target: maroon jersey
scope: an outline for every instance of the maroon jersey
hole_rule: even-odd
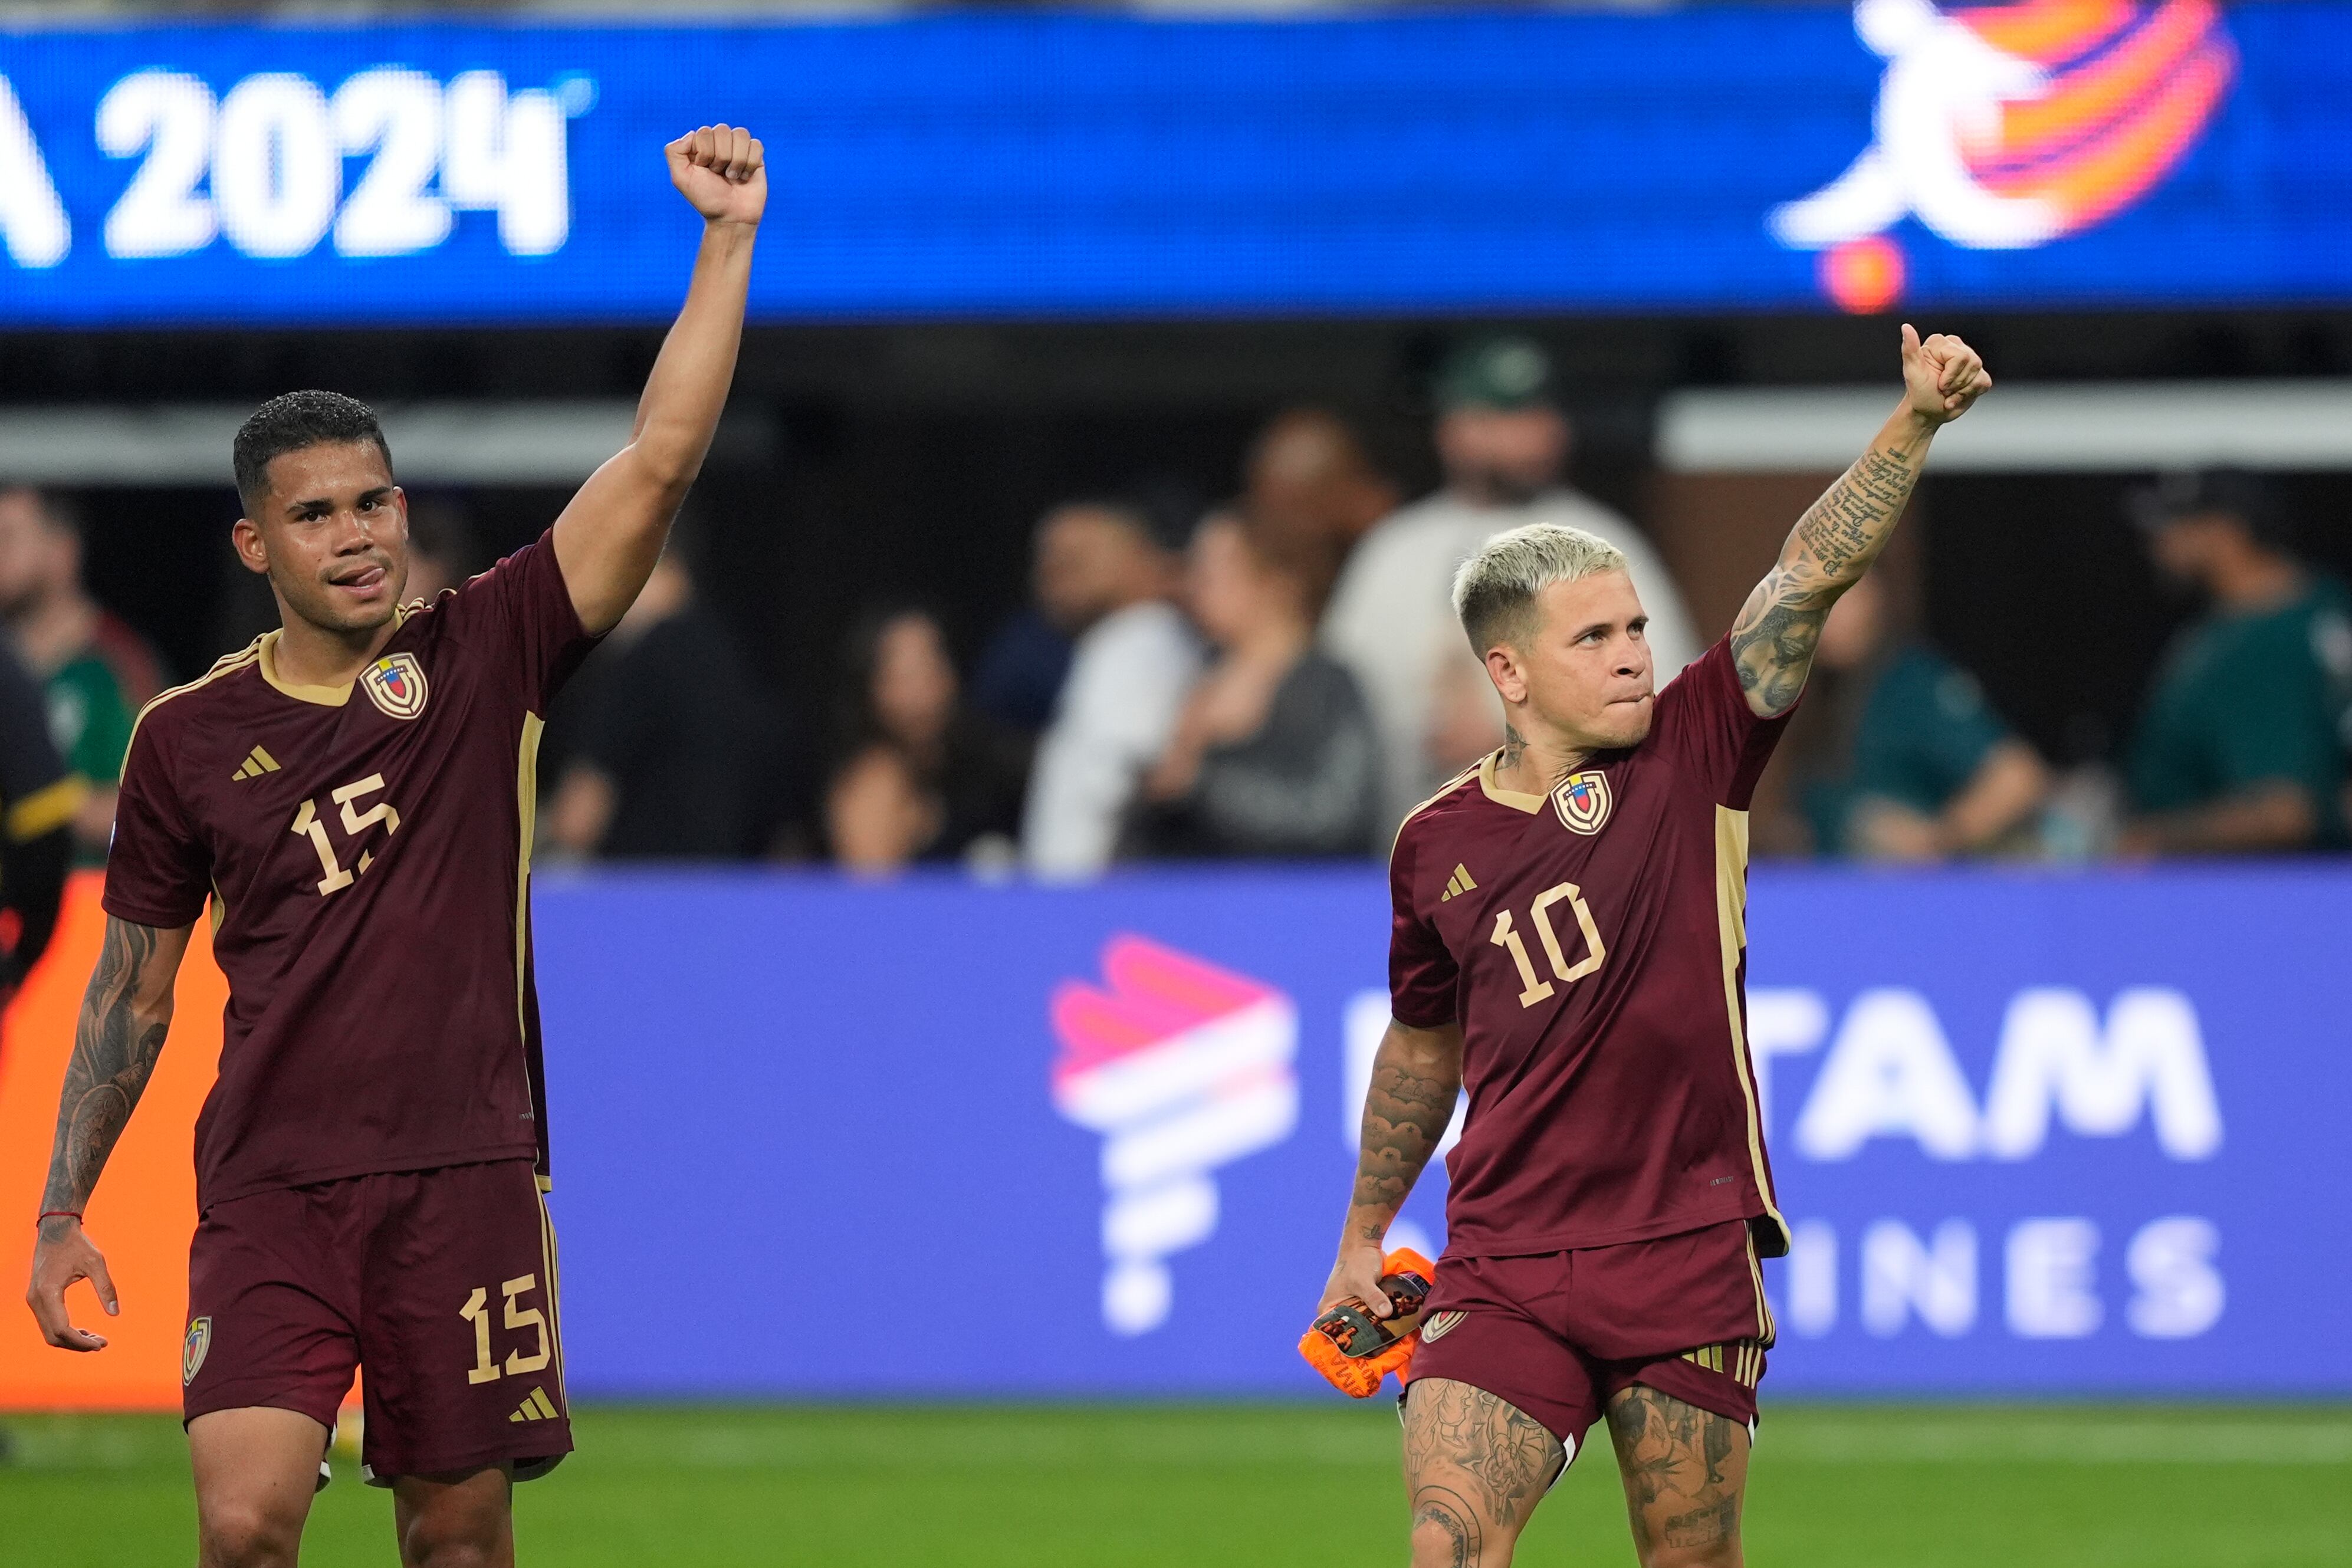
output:
[[[559,570],[549,535],[457,589],[408,608],[379,656],[349,688],[291,685],[276,673],[274,632],[149,706],[137,725],[125,765],[102,904],[111,916],[157,928],[189,925],[212,899],[215,954],[230,985],[219,1073],[198,1121],[195,1147],[200,1208],[276,1187],[521,1155],[546,1168],[545,1119],[527,898],[538,743],[548,700],[590,647]]]
[[[1768,1256],[1788,1248],[1765,1153],[1744,1024],[1747,805],[1785,720],[1759,720],[1746,704],[1727,644],[1718,643],[1657,696],[1650,736],[1633,748],[1597,754],[1548,796],[1517,793],[1496,783],[1495,757],[1460,777],[1405,821],[1392,855],[1391,1012],[1408,1027],[1462,1024],[1468,1110],[1460,1144],[1449,1156],[1448,1254],[1469,1257],[1524,1255],[1649,1239],[1736,1218],[1750,1219]]]

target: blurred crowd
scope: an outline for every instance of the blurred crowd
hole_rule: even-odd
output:
[[[1535,519],[1570,524],[1609,538],[1631,561],[1662,685],[1701,653],[1705,640],[1661,554],[1636,525],[1565,482],[1574,434],[1543,348],[1519,337],[1482,337],[1456,346],[1431,389],[1440,488],[1407,501],[1344,419],[1319,408],[1282,411],[1260,430],[1224,501],[1202,507],[1160,489],[1067,498],[1037,521],[1027,602],[961,662],[944,613],[919,601],[866,605],[845,638],[830,714],[793,713],[774,698],[700,591],[712,568],[697,518],[688,516],[641,599],[557,706],[542,761],[541,855],[551,861],[826,861],[864,875],[929,862],[1074,879],[1140,860],[1356,860],[1381,856],[1405,812],[1501,739],[1498,708],[1447,602],[1453,567],[1492,534]],[[2352,595],[2297,557],[2275,494],[2258,475],[2174,475],[2134,495],[2131,512],[2154,564],[2199,604],[2157,667],[2131,738],[2113,764],[2056,769],[2007,722],[1970,672],[1924,635],[1915,584],[1878,572],[1843,600],[1826,626],[1811,691],[1756,808],[1759,852],[1909,862],[1984,855],[2051,861],[2352,849]],[[0,949],[36,953],[47,925],[37,906],[68,863],[102,863],[120,768],[137,713],[168,678],[151,645],[84,588],[81,524],[69,497],[0,486],[0,604],[11,646],[0,658]],[[428,595],[482,567],[459,507],[427,497],[412,502],[412,592]]]

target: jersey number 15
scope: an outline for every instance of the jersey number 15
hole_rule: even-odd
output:
[[[373,852],[362,852],[355,872],[340,863],[329,834],[326,820],[314,800],[305,799],[289,830],[295,834],[308,836],[319,858],[323,874],[316,888],[323,897],[353,884],[357,873],[367,872],[373,862]],[[401,817],[388,801],[379,801],[362,812],[354,804],[362,796],[384,789],[385,782],[380,772],[331,790],[329,799],[339,807],[345,833],[354,839],[373,824],[383,822],[386,835],[398,831]]]

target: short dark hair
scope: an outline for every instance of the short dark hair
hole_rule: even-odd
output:
[[[368,405],[342,394],[318,389],[285,393],[262,404],[243,423],[233,443],[234,474],[238,495],[249,507],[268,491],[268,466],[277,456],[320,444],[373,442],[390,468],[390,450],[374,413]]]

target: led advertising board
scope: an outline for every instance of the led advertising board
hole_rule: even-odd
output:
[[[542,876],[534,906],[549,1068],[568,1378],[583,1396],[775,1396],[1332,1395],[1295,1354],[1338,1238],[1371,1054],[1384,1023],[1385,880],[1370,870],[1162,872],[1064,890],[918,877],[883,887],[759,873]],[[1750,899],[1750,1049],[1793,1256],[1763,1266],[1780,1331],[1768,1395],[2352,1394],[2341,1300],[2351,1250],[2352,979],[2339,951],[2352,915],[2352,870],[2311,864],[2077,875],[1759,870]],[[217,1057],[223,988],[198,932],[169,1050],[89,1210],[124,1301],[105,1357],[47,1351],[24,1312],[0,1313],[0,1406],[176,1406],[193,1190],[190,1130]],[[81,878],[56,948],[11,1011],[0,1068],[0,1178],[20,1195],[37,1190],[81,984],[99,945],[95,877]],[[1444,1172],[1433,1166],[1391,1239],[1443,1246]],[[32,1235],[0,1229],[0,1269],[23,1272]]]
[[[915,880],[895,886],[627,877],[544,886],[538,917],[572,1385],[603,1393],[865,1395],[1309,1393],[1321,1386],[1294,1350],[1328,1266],[1350,1184],[1362,1092],[1385,1015],[1385,879],[1374,871],[1162,873],[1063,891]],[[1769,1386],[1787,1394],[2352,1393],[2352,1354],[2338,1328],[2351,1232],[2351,976],[2336,951],[2352,915],[2352,873],[2317,867],[2195,870],[2123,876],[1759,871],[1750,904],[1751,1048],[1793,1256],[1764,1270],[1781,1330]],[[1433,1167],[1393,1239],[1444,1244],[1443,1173]],[[944,1281],[985,1311],[930,1311]],[[721,1260],[689,1282],[674,1278],[677,1257]]]
[[[774,193],[751,308],[762,320],[1518,311],[1723,311],[2340,302],[2352,298],[2352,6],[2326,0],[2229,6],[2208,0],[2055,0],[1940,10],[1927,0],[1862,0],[1853,8],[1698,5],[1654,15],[1465,13],[1302,21],[1166,21],[1081,13],[928,15],[880,22],[671,27],[526,26],[474,21],[345,26],[188,26],[0,33],[0,324],[659,321],[676,308],[694,221],[667,185],[660,143],[713,120],[750,124],[767,140]]]

